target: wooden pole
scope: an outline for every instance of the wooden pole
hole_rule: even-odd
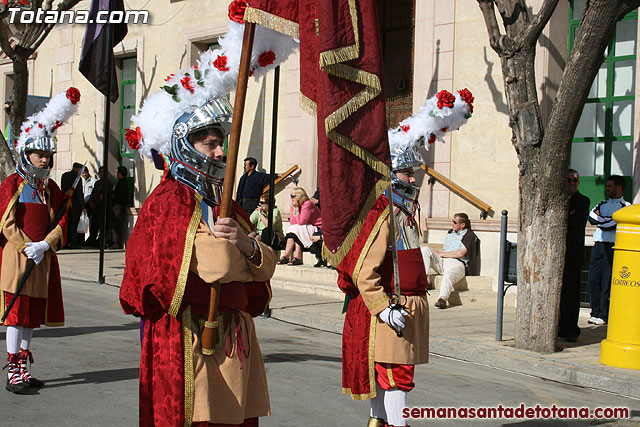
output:
[[[231,211],[232,197],[235,179],[240,137],[244,112],[251,56],[255,31],[255,23],[245,23],[245,29],[239,71],[230,137],[228,147],[226,167],[220,213],[219,218],[230,217]],[[220,289],[220,283],[216,282],[211,287],[208,315],[204,327],[202,335],[202,353],[208,355],[214,354],[218,332],[218,325],[217,320]]]

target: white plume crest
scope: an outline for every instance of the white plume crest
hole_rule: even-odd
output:
[[[67,91],[57,94],[49,100],[45,108],[29,117],[21,124],[21,131],[16,143],[16,151],[20,152],[24,149],[27,141],[32,140],[36,140],[43,137],[51,137],[57,128],[64,124],[69,118],[77,112],[80,95],[79,90],[70,87]]]
[[[220,48],[201,53],[195,66],[168,76],[162,90],[151,95],[145,100],[138,114],[132,117],[132,136],[134,145],[130,142],[131,148],[137,148],[142,155],[152,157],[152,149],[167,156],[170,152],[170,142],[174,124],[181,115],[203,105],[210,99],[228,94],[236,88],[245,25],[230,20],[227,34],[219,40]],[[290,37],[257,25],[250,69],[251,75],[257,80],[288,58],[299,45],[298,41]],[[139,128],[139,133],[134,132]]]
[[[400,122],[398,126],[388,130],[388,135],[391,152],[403,152],[410,148],[424,146],[428,151],[428,145],[443,137],[449,131],[456,130],[467,122],[473,111],[473,103],[474,99],[470,91],[463,89],[458,91],[453,95],[446,91],[442,91],[427,100],[417,113]]]

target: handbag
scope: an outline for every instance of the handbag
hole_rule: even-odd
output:
[[[272,236],[271,241],[267,243],[270,247],[275,250],[281,250],[285,248],[286,242],[285,236],[280,231],[275,231]],[[266,237],[269,228],[265,228],[261,233],[262,241],[267,242]]]
[[[89,218],[86,212],[83,211],[80,216],[77,228],[77,233],[85,234],[85,233],[89,232]]]

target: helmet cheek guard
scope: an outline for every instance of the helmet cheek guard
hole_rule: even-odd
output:
[[[25,144],[21,146],[18,152],[18,158],[16,164],[16,170],[21,177],[30,185],[35,188],[40,188],[39,182],[44,186],[47,185],[51,170],[53,167],[53,156],[56,152],[57,146],[57,138],[47,136],[34,139],[29,139]],[[51,152],[51,158],[47,168],[41,169],[34,165],[29,158],[29,153],[35,151]]]
[[[213,99],[189,112],[182,115],[175,121],[171,138],[170,170],[175,179],[203,196],[204,200],[211,204],[220,205],[222,196],[222,188],[225,172],[225,163],[204,155],[194,148],[193,144],[189,141],[189,137],[200,131],[210,128],[215,128],[224,136],[228,135],[231,127],[232,108],[227,99],[222,97]]]

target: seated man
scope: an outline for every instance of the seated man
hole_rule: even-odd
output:
[[[437,308],[444,309],[455,284],[465,276],[467,266],[475,254],[475,244],[477,238],[471,229],[471,224],[467,214],[463,213],[456,213],[452,220],[453,227],[446,236],[442,252],[434,252],[430,247],[426,246],[421,248],[422,254],[426,269],[432,268],[437,273],[443,275],[439,298],[435,304]]]

